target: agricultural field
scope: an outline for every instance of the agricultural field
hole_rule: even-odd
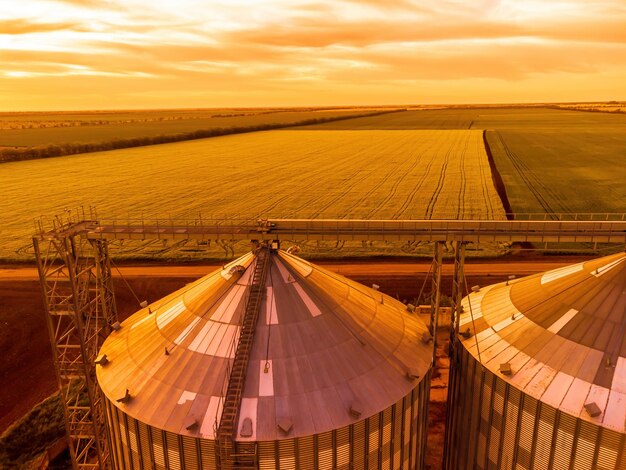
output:
[[[155,215],[194,216],[201,212],[203,216],[337,218],[505,218],[504,209],[494,187],[481,130],[416,130],[326,131],[280,130],[222,137],[50,159],[0,164],[1,196],[5,208],[0,214],[0,258],[27,257],[28,253],[19,251],[29,240],[34,230],[33,217],[58,213],[67,207],[96,205],[101,218],[123,218]],[[351,255],[350,249],[345,249],[340,256]]]
[[[521,108],[480,108],[407,111],[403,113],[353,119],[345,121],[302,127],[302,129],[428,129],[432,127],[486,129],[486,139],[493,155],[495,165],[502,178],[512,211],[516,213],[613,212],[626,212],[626,115],[620,114],[578,112],[551,108],[525,107]]]
[[[388,129],[468,129],[472,127],[474,121],[478,118],[483,109],[422,109],[420,110],[411,110],[401,113],[370,117],[355,118],[344,122],[335,122],[303,127],[304,129],[317,130],[343,130],[356,129],[365,130]]]
[[[0,147],[17,146],[35,146],[73,142],[97,142],[106,141],[113,137],[118,138],[128,138],[180,133],[219,127],[251,126],[278,123],[290,124],[308,120],[357,115],[373,111],[356,109],[305,110],[261,110],[253,111],[221,109],[198,111],[185,113],[177,112],[140,111],[121,113],[90,113],[70,114],[24,113],[0,115]]]
[[[484,143],[488,145],[497,174],[495,180],[501,180],[512,211],[516,214],[579,212],[626,212],[626,166],[623,162],[626,145],[626,115],[582,112],[539,107],[497,108],[472,108],[414,110],[273,131],[63,157],[38,161],[0,164],[0,177],[4,183],[0,195],[9,209],[0,214],[0,258],[26,258],[30,254],[20,248],[27,244],[37,215],[52,215],[68,207],[96,205],[101,217],[156,216],[187,216],[292,217],[426,218],[504,217],[502,206],[494,189]],[[339,247],[334,254],[345,257],[357,253],[352,247]],[[283,112],[267,113],[260,116],[280,116]],[[379,253],[399,254],[398,249]],[[53,133],[62,129],[39,129]],[[315,111],[333,113],[341,110]],[[412,246],[404,253],[414,253]],[[172,118],[173,123],[186,121]]]
[[[612,132],[622,132],[626,126],[626,115],[602,113],[584,113],[562,109],[541,107],[496,107],[478,108],[458,108],[410,110],[402,113],[356,118],[348,120],[298,127],[303,129],[318,130],[340,130],[411,129],[465,129],[508,130],[525,131],[535,129],[558,131],[596,131],[608,129]]]
[[[486,136],[496,166],[504,184],[512,211],[520,215],[524,213],[546,213],[550,214],[606,212],[626,212],[626,128],[620,132],[616,129],[600,129],[577,132],[559,132],[535,130],[523,131],[487,131]]]
[[[321,122],[355,116],[371,115],[394,110],[394,108],[336,108],[324,109],[305,108],[301,109],[259,109],[255,110],[227,109],[177,111],[96,112],[68,113],[0,113],[0,159],[19,159],[15,155],[36,158],[159,143],[232,133],[266,129],[308,122]]]

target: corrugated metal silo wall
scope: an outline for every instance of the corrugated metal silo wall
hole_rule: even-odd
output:
[[[626,435],[604,428],[562,412],[522,392],[485,368],[464,348],[459,344],[459,364],[451,381],[457,385],[457,394],[452,396],[449,408],[448,429],[444,462],[444,470],[481,469],[516,469],[626,470]]]
[[[378,469],[422,469],[424,465],[428,422],[427,417],[430,377],[430,372],[407,396],[378,414],[339,429],[310,436],[274,441],[259,442],[259,468],[264,470],[279,469],[283,470]],[[133,470],[144,469],[201,470],[212,470],[216,468],[215,453],[215,441],[183,436],[149,426],[127,415],[106,399],[107,414],[114,465],[116,469]]]

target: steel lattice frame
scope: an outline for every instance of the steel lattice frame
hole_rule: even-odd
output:
[[[113,323],[117,322],[117,313],[113,291],[107,242],[88,240],[78,232],[58,229],[33,238],[34,245],[56,372],[64,410],[70,452],[74,469],[110,468],[110,463],[102,394],[96,384],[95,367],[96,356]]]
[[[432,337],[433,345],[433,356],[432,360],[433,368],[437,367],[436,355],[437,351],[437,334],[440,305],[441,284],[443,257],[444,242],[435,242],[434,247],[434,251],[432,273],[432,283],[431,304],[429,330]]]

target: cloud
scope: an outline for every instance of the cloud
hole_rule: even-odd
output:
[[[37,22],[26,19],[13,19],[11,20],[0,20],[0,34],[13,35],[18,35],[36,33],[41,33],[55,31],[76,30],[80,30],[81,26],[74,22],[47,23]]]
[[[477,39],[511,37],[523,35],[527,32],[519,26],[495,23],[461,24],[430,24],[418,26],[410,22],[371,21],[346,24],[310,20],[298,24],[251,29],[246,31],[236,31],[224,38],[232,42],[291,47],[324,47],[338,45],[360,47],[384,43],[426,42],[456,39]]]
[[[53,0],[61,4],[65,4],[77,7],[90,8],[99,8],[116,9],[120,9],[124,8],[120,4],[110,0]]]
[[[198,99],[196,106],[209,105],[225,98],[238,101],[231,104],[282,104],[299,96],[304,100],[334,96],[344,104],[346,97],[373,102],[416,87],[429,90],[432,97],[450,96],[459,98],[452,86],[491,96],[481,82],[519,99],[522,89],[530,96],[562,88],[580,92],[584,76],[611,89],[624,75],[626,60],[626,7],[619,1],[556,0],[550,3],[537,0],[416,1],[348,0],[319,1],[301,0],[268,0],[260,4],[251,0],[214,0],[208,4],[197,0],[179,0],[175,9],[170,3],[138,0],[131,2],[96,0],[59,0],[55,3],[33,0],[30,10],[18,2],[0,23],[0,89],[13,90],[13,103],[54,101],[64,91],[82,94],[85,100],[104,101],[106,95],[129,101],[127,106],[143,106],[151,99],[174,100],[177,89],[181,95]],[[31,19],[33,12],[48,22]],[[546,83],[538,89],[538,76]],[[400,102],[411,102],[412,93]]]

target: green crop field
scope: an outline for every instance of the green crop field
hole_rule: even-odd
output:
[[[521,131],[487,131],[487,139],[496,165],[504,183],[511,208],[514,213],[547,213],[551,214],[605,212],[626,212],[626,129],[601,129],[561,132],[533,130]]]
[[[626,212],[626,115],[562,110],[550,108],[531,107],[526,108],[485,108],[463,109],[421,110],[302,127],[302,129],[403,129],[458,128],[487,129],[486,135],[496,167],[502,178],[513,213]]]
[[[513,213],[567,213],[626,212],[626,115],[545,109],[538,109],[533,112],[492,114],[481,119],[481,125],[487,130],[486,137],[496,166],[502,178]]]
[[[370,131],[291,131],[281,130],[240,135],[50,159],[0,164],[1,196],[5,208],[0,214],[0,258],[20,257],[17,251],[27,243],[34,230],[33,217],[58,213],[66,207],[95,204],[102,219],[155,214],[176,216],[185,214],[222,215],[257,218],[263,216],[279,217],[292,216],[311,218],[504,218],[504,210],[493,185],[481,131],[466,130]],[[350,249],[341,254],[350,255]]]

